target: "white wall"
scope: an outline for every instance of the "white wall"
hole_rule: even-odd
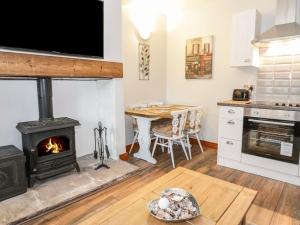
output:
[[[234,88],[243,88],[243,84],[255,84],[256,80],[256,70],[253,68],[232,68],[229,66],[231,41],[231,17],[233,13],[249,9],[256,8],[262,15],[262,30],[265,30],[274,24],[274,17],[276,0],[250,0],[188,0],[174,0],[172,4],[179,4],[182,20],[174,26],[174,21],[172,21],[172,17],[168,17],[168,24],[172,24],[172,29],[168,29],[167,38],[167,101],[170,103],[182,103],[194,105],[202,105],[206,112],[203,124],[203,133],[204,139],[208,141],[217,142],[218,113],[217,102],[231,98],[232,92]],[[203,36],[214,35],[213,78],[208,80],[185,80],[185,43],[186,39]]]
[[[153,102],[154,101],[165,101],[166,93],[166,25],[164,16],[159,16],[156,21],[154,30],[151,35],[150,39],[146,41],[141,40],[131,20],[128,7],[131,1],[129,0],[122,0],[122,19],[123,37],[122,41],[123,45],[124,80],[125,106],[127,109],[132,104]],[[150,67],[150,80],[139,80],[138,43],[144,42],[150,45],[150,52],[151,56]],[[131,118],[126,117],[126,142],[127,144],[131,143],[133,136]]]
[[[122,79],[116,79],[107,81],[76,81],[72,80],[66,81],[59,80],[53,81],[53,104],[55,117],[66,116],[79,120],[81,124],[76,130],[76,145],[78,156],[92,153],[93,149],[93,128],[97,126],[97,122],[103,118],[104,125],[110,128],[110,148],[113,153],[113,157],[117,159],[119,153],[123,153],[125,146],[124,117],[124,103],[122,98],[116,99],[123,87],[123,83]],[[21,149],[21,136],[14,126],[19,122],[34,120],[38,120],[38,110],[36,86],[36,81],[13,80],[7,81],[0,80],[0,146],[13,144]],[[104,54],[106,60],[122,62],[121,23],[121,0],[105,0],[105,13],[104,17],[105,21]],[[100,87],[109,83],[110,90],[105,87]]]
[[[124,104],[124,100],[123,79],[115,79],[99,82],[98,82],[97,86],[98,96],[98,104],[99,120],[103,122],[108,129],[108,140],[110,148],[114,149],[114,151],[111,151],[112,156],[114,159],[118,159],[120,154],[125,152],[125,127]]]
[[[121,0],[103,0],[104,2],[104,59],[109,61],[109,60],[118,62],[122,62],[122,23],[121,4]]]

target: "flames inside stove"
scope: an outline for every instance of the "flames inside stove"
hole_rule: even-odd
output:
[[[70,146],[69,139],[65,137],[61,136],[57,136],[55,137],[50,137],[41,141],[38,145],[38,155],[39,157],[53,154],[58,154],[62,152],[66,151],[70,149]]]

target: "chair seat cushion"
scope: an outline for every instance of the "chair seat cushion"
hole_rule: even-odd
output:
[[[200,127],[199,125],[199,129],[195,129],[191,128],[189,124],[186,124],[184,132],[187,133],[195,133],[200,132],[201,125]]]
[[[170,119],[157,119],[159,120],[155,120],[151,122],[151,132],[153,128],[158,126],[162,126],[167,124],[171,124],[172,120]],[[135,124],[134,122],[133,127],[134,132],[139,132],[138,126],[136,122]]]
[[[160,125],[170,124],[172,123],[172,119],[163,118],[161,119],[155,120],[151,122],[151,127],[153,128]]]
[[[161,136],[170,137],[174,136],[173,135],[172,128],[172,125],[170,124],[161,124],[156,126],[151,130],[155,133],[154,134]]]

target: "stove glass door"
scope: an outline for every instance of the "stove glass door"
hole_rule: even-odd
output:
[[[297,134],[297,127],[299,131],[299,124],[295,122],[289,121],[273,120],[267,119],[247,118],[246,116],[244,123],[243,145],[242,152],[245,153],[264,157],[282,161],[287,162],[298,164],[299,162],[299,134]]]

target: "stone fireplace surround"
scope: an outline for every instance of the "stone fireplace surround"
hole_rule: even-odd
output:
[[[125,147],[125,139],[123,95],[123,79],[97,80],[59,80],[53,79],[53,101],[54,115],[57,117],[68,117],[80,121],[81,125],[75,128],[76,138],[76,145],[77,157],[92,153],[94,147],[93,136],[93,128],[97,126],[98,121],[102,121],[104,125],[108,128],[108,137],[109,147],[112,159],[119,159],[119,154],[124,153]],[[23,121],[33,121],[39,119],[38,110],[38,105],[35,80],[0,80],[0,93],[1,115],[0,122],[1,126],[0,131],[0,146],[10,145],[12,144],[22,150],[22,140],[20,132],[16,128],[16,124]]]
[[[86,156],[94,151],[93,129],[100,120],[108,129],[108,145],[112,159],[119,159],[119,155],[125,152],[125,135],[124,114],[123,81],[121,78],[107,79],[107,77],[90,78],[85,76],[85,78],[61,77],[53,77],[53,108],[55,117],[68,117],[80,122],[81,125],[75,127],[77,157]],[[35,121],[39,119],[38,106],[38,100],[36,90],[36,81],[37,77],[9,77],[9,74],[6,75],[0,74],[0,102],[1,106],[0,110],[1,114],[0,121],[1,126],[0,131],[0,146],[12,144],[22,149],[22,141],[21,134],[16,128],[16,124],[22,121]],[[121,172],[121,176],[128,173],[123,165],[107,171],[101,170],[99,174],[99,183],[93,188],[98,188],[103,182],[107,183],[108,176],[100,173],[105,172]],[[22,202],[17,199],[24,195],[21,195],[5,201],[15,201],[13,205],[15,210]],[[83,171],[79,175],[73,172],[73,176],[85,176],[85,171],[84,167],[80,166]],[[91,172],[95,173],[91,165],[97,161],[93,160],[89,167]],[[120,161],[109,160],[119,166]],[[61,180],[58,175],[54,180],[58,182]],[[15,220],[15,213],[9,214]],[[34,193],[36,186],[27,192],[33,191]],[[38,211],[33,208],[33,212]],[[82,191],[78,190],[79,195]],[[72,180],[78,180],[73,177]]]
[[[78,59],[78,65],[81,65],[81,70],[77,70],[77,74],[65,74],[69,67],[74,67],[74,64],[64,64],[64,60],[55,61],[57,67],[64,71],[63,76],[54,76],[50,73],[55,73],[59,74],[60,70],[53,66],[48,72],[46,66],[43,76],[53,78],[53,107],[55,117],[68,117],[80,121],[81,125],[75,128],[77,157],[89,154],[93,151],[93,128],[97,126],[99,120],[108,128],[108,143],[112,159],[119,159],[119,155],[125,152],[125,137],[123,89],[122,70],[116,69],[115,66],[123,65],[119,63],[113,63],[107,62],[109,66],[105,68],[105,61],[101,64],[94,65],[101,65],[99,69],[95,68],[91,69],[88,67],[95,62],[100,60]],[[16,124],[23,121],[34,121],[38,119],[38,104],[36,90],[36,79],[41,76],[24,76],[8,65],[6,72],[3,62],[15,63],[16,67],[22,66],[29,63],[31,66],[40,64],[37,57],[30,58],[29,62],[20,63],[22,57],[17,57],[19,53],[15,53],[15,62],[11,59],[1,57],[2,53],[0,53],[0,62],[1,66],[0,75],[0,93],[1,113],[0,146],[13,144],[22,150],[21,136],[15,128]],[[45,63],[45,59],[49,58],[49,63],[56,57],[47,55],[42,57],[42,63]],[[104,72],[108,74],[112,66],[112,76],[103,75]],[[97,70],[102,71],[97,75]],[[85,71],[88,75],[84,75]]]

